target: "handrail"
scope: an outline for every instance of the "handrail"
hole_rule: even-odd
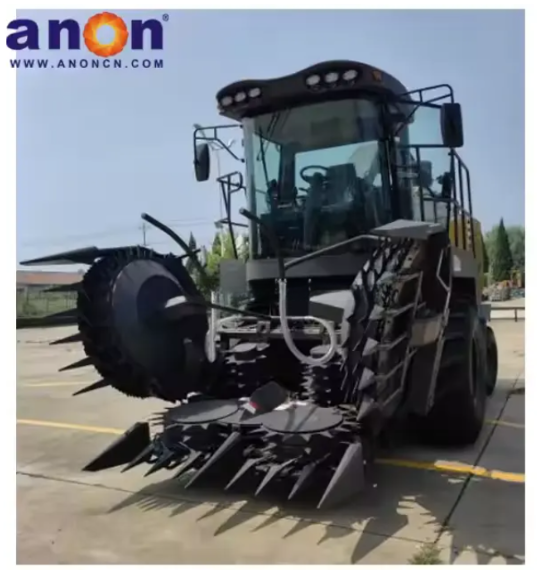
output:
[[[513,318],[515,322],[521,321],[525,321],[525,317],[519,317],[519,311],[525,311],[525,306],[509,306],[495,305],[491,304],[491,314],[494,311],[514,311],[514,315]],[[491,316],[490,320],[511,320],[511,317],[497,317],[495,318]]]

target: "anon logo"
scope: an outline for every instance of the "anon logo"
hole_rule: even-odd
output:
[[[149,40],[149,46],[151,50],[163,50],[163,26],[161,21],[155,19],[141,20],[131,20],[129,25],[119,16],[110,12],[103,12],[93,16],[81,27],[77,21],[72,19],[48,21],[46,49],[51,50],[67,49],[72,50],[79,50],[83,39],[85,45],[89,51],[98,56],[105,57],[113,56],[121,52],[129,42],[131,50],[142,50],[146,47],[144,41]],[[9,23],[7,29],[14,31],[9,33],[6,40],[7,47],[12,50],[42,50],[42,39],[40,26],[32,19],[18,19]],[[162,18],[165,23],[169,17],[165,13]]]

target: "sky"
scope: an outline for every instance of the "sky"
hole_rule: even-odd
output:
[[[474,214],[488,230],[503,217],[506,225],[524,224],[524,11],[390,10],[368,11],[203,11],[168,11],[169,18],[164,23],[164,50],[143,52],[145,58],[163,58],[163,69],[29,69],[17,71],[17,261],[89,245],[105,246],[138,244],[144,241],[140,215],[144,211],[174,226],[175,230],[187,237],[191,230],[201,243],[210,242],[215,232],[214,221],[221,217],[218,186],[213,182],[197,183],[193,174],[192,124],[211,125],[228,122],[217,114],[215,95],[220,88],[239,79],[284,76],[323,60],[344,59],[363,61],[393,74],[410,90],[441,83],[450,83],[464,111],[465,146],[459,152],[471,171]],[[42,26],[50,19],[76,18],[82,25],[95,11],[18,11],[18,18],[32,18]],[[66,50],[46,51],[46,28],[41,26],[41,50],[19,52],[18,58],[82,58],[86,48],[75,54]],[[174,248],[158,230],[147,229],[145,241],[160,252]],[[136,18],[166,19],[163,11],[122,11],[118,14],[126,21]],[[222,171],[240,170],[240,164],[222,155]],[[129,48],[116,57],[128,62],[133,56]]]

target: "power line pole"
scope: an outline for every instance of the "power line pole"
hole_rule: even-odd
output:
[[[147,225],[145,221],[141,223],[142,239],[142,244],[145,248],[147,245],[147,235],[146,237],[147,231]]]

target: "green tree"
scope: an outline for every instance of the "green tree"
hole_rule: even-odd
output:
[[[249,256],[249,239],[247,235],[243,235],[245,236],[242,236],[242,240],[237,248],[238,252],[239,258],[240,259],[244,261],[248,260]]]
[[[214,253],[221,253],[222,248],[221,233],[222,232],[217,232],[213,240],[211,251]]]
[[[522,226],[508,226],[504,228],[508,236],[513,264],[513,269],[520,271],[524,276],[525,268],[525,228]],[[490,270],[493,268],[496,257],[495,251],[497,243],[497,238],[499,225],[495,225],[490,231],[485,234],[485,244],[489,261]]]
[[[508,236],[502,217],[495,236],[494,247],[494,256],[492,266],[492,279],[496,282],[502,281],[510,279],[513,266],[513,260]]]
[[[488,253],[488,249],[485,241],[483,241],[483,271],[485,274],[489,273],[490,263],[490,261]]]
[[[509,238],[509,242],[512,256],[514,269],[524,272],[525,268],[525,228],[522,226],[508,226],[506,230]]]
[[[220,274],[220,262],[224,259],[234,259],[234,254],[232,238],[229,232],[217,231],[212,243],[211,249],[207,251],[207,255],[204,267],[205,273],[202,275],[198,273],[192,274],[198,286],[205,297],[209,297],[211,291],[215,291],[219,288]],[[241,249],[237,249],[238,253],[239,259],[245,260],[247,255],[247,247],[242,244]]]
[[[197,284],[204,297],[208,299],[210,297],[210,293],[217,290],[219,285],[219,265],[221,257],[218,253],[211,250],[207,252],[207,256],[204,268],[204,274],[196,274],[197,278]]]
[[[196,265],[192,262],[190,258],[186,258],[185,267],[191,276],[194,276],[196,271]],[[191,251],[195,251],[198,249],[197,242],[191,231],[189,238],[188,245]]]

